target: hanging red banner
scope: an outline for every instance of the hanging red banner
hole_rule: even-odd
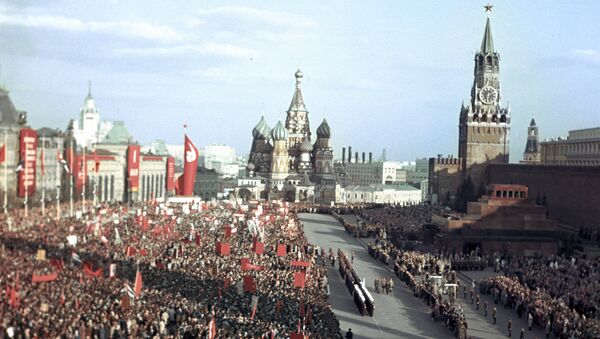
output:
[[[166,189],[168,192],[172,192],[175,188],[175,162],[173,157],[169,157],[167,158],[166,179]]]
[[[127,153],[127,171],[128,175],[129,185],[131,192],[136,192],[139,190],[140,164],[140,154],[141,146],[137,145],[129,145]]]
[[[37,147],[37,142],[38,138],[37,131],[27,128],[23,128],[20,132],[20,161],[17,169],[19,170],[19,184],[18,191],[19,197],[23,197],[26,195],[31,196],[35,194],[36,182],[36,169]]]

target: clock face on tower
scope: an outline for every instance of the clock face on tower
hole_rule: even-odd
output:
[[[490,104],[495,103],[498,97],[498,94],[496,89],[488,85],[486,85],[480,90],[479,95],[480,100],[485,104]]]

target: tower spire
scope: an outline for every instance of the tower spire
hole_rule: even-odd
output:
[[[91,94],[91,80],[88,80],[88,97],[89,97],[93,96]]]
[[[490,20],[490,14],[492,10],[493,6],[489,4],[485,6],[484,7],[487,14],[486,26],[485,27],[484,35],[481,46],[480,52],[484,54],[490,54],[494,52],[493,40],[492,36]]]

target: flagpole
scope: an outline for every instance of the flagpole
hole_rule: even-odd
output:
[[[22,175],[23,177],[23,183],[25,194],[24,201],[25,213],[25,217],[28,217],[28,182],[27,177],[28,179],[27,170],[27,162],[28,164],[27,157],[27,147],[24,151],[25,156],[23,161],[24,163],[24,170]]]
[[[59,166],[60,168],[60,162],[57,155],[56,168],[56,178],[57,182],[56,189],[57,187],[56,194],[56,220],[60,220],[61,216],[60,205],[60,198],[61,182],[60,171]],[[58,149],[59,155],[60,153],[60,146],[59,144]]]
[[[70,165],[69,163],[71,173],[70,178],[70,217],[73,217],[73,191],[74,179],[73,166],[74,154],[73,149],[74,145],[74,141],[75,140],[71,139],[70,158]]]
[[[7,129],[4,129],[4,145],[5,149],[4,170],[4,202],[3,206],[5,217],[7,214],[7,203],[8,193],[7,195],[8,187],[7,181],[8,175],[8,164],[7,166],[8,160],[8,155],[7,157],[8,150],[7,143],[8,139],[7,134]]]
[[[42,215],[45,216],[45,185],[46,187],[45,178],[45,162],[43,158],[45,157],[45,134],[42,138],[42,150],[41,155],[42,183]]]
[[[94,174],[93,193],[93,204],[92,213],[94,213],[95,207],[97,203],[97,195],[96,197],[97,189],[97,170],[96,165],[97,167],[96,160],[97,162],[96,157],[97,159],[95,144],[94,145],[94,151],[93,149],[94,157]]]
[[[82,170],[83,171],[82,190],[82,214],[85,214],[86,210],[85,197],[86,189],[87,173],[86,168],[87,170],[86,157],[86,146],[84,143],[83,147],[82,164],[81,163],[82,168],[80,169],[80,173],[77,174],[81,175]]]

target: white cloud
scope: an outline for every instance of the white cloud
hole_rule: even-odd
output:
[[[6,25],[33,28],[62,30],[62,31],[85,32],[107,33],[126,37],[139,38],[164,42],[179,42],[185,39],[186,35],[168,26],[141,21],[132,21],[128,20],[116,21],[83,21],[78,19],[57,15],[51,15],[27,13],[23,10],[0,7],[0,25]]]
[[[306,27],[317,27],[317,22],[310,18],[298,15],[282,12],[271,11],[241,6],[223,6],[209,9],[202,9],[196,12],[201,16],[226,16],[242,18],[260,21],[269,24],[283,26]]]
[[[133,48],[126,48],[118,49],[117,53],[124,55],[143,56],[175,56],[193,54],[209,54],[236,57],[254,57],[257,53],[253,50],[228,44],[224,44],[208,42],[203,43],[195,44],[188,44],[165,47]]]

